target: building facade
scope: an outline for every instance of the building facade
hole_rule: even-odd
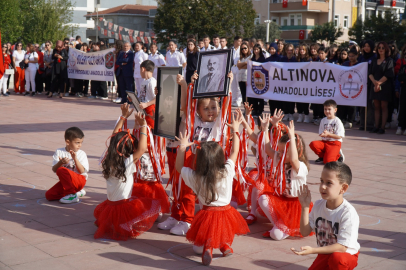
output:
[[[71,24],[79,28],[73,33],[73,37],[77,35],[80,35],[84,41],[89,38],[86,34],[86,29],[93,29],[95,25],[91,17],[84,17],[87,15],[96,12],[97,3],[99,6],[98,10],[99,12],[115,7],[128,4],[137,5],[157,6],[157,0],[96,0],[74,0],[75,4],[72,21]]]

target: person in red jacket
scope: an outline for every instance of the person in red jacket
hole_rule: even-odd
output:
[[[5,70],[10,69],[11,61],[10,54],[9,56],[8,51],[7,44],[3,44],[2,47],[3,63],[3,67],[4,69],[3,75],[0,79],[0,94],[1,92],[3,96],[7,97],[10,95],[8,94],[7,93],[8,89],[7,86],[7,82],[10,75],[5,73],[7,72]]]

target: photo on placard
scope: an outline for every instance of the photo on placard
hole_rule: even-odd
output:
[[[155,119],[154,134],[158,136],[174,140],[176,135],[177,137],[179,132],[180,116],[181,90],[181,86],[177,84],[176,80],[178,74],[182,74],[182,67],[158,67],[157,82],[158,93],[156,97]]]
[[[199,76],[194,85],[193,98],[212,97],[227,96],[229,89],[229,84],[230,80],[227,76],[231,69],[232,50],[228,49],[226,50],[218,50],[203,52],[199,53],[197,69],[197,72]]]
[[[133,106],[136,112],[141,112],[145,115],[146,114],[144,110],[144,109],[141,108],[140,103],[141,103],[138,98],[136,94],[134,92],[130,91],[126,91],[128,100]]]

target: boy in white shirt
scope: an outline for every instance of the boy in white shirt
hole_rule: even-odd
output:
[[[311,195],[307,185],[304,185],[300,188],[298,197],[302,207],[300,230],[301,234],[305,237],[309,235],[313,230],[316,234],[318,248],[307,246],[301,247],[301,251],[291,249],[296,255],[319,254],[309,269],[310,270],[321,270],[328,269],[351,270],[355,268],[357,264],[360,246],[358,242],[359,217],[354,207],[348,201],[343,198],[344,193],[347,191],[352,180],[352,174],[350,168],[344,163],[335,161],[325,164],[321,176],[319,189],[322,199],[316,201],[309,215],[309,208],[311,201]]]
[[[155,90],[154,90],[157,84],[157,80],[153,76],[155,65],[151,60],[146,60],[141,63],[140,68],[140,73],[143,80],[141,84],[140,90],[137,89],[137,95],[140,102],[140,107],[145,110],[146,114],[147,114],[145,118],[149,127],[152,129],[154,128],[154,119],[152,118],[155,113],[155,101],[156,99]]]
[[[89,164],[86,153],[80,149],[83,142],[84,134],[80,128],[72,127],[65,131],[65,136],[66,147],[57,149],[53,156],[53,165],[52,169],[57,175],[60,181],[46,192],[45,196],[47,200],[58,200],[62,203],[74,203],[79,201],[79,197],[85,196],[86,192],[83,188],[85,186],[87,178],[88,178]]]
[[[227,49],[227,41],[226,37],[221,37],[220,40],[221,49]]]
[[[327,116],[321,120],[319,128],[319,136],[323,139],[320,141],[312,141],[309,146],[319,157],[315,162],[318,163],[323,163],[325,164],[332,161],[337,161],[344,162],[344,157],[341,150],[342,137],[345,137],[345,130],[341,120],[337,117],[335,115],[337,111],[337,103],[333,100],[326,100],[323,105],[324,105],[324,114]]]

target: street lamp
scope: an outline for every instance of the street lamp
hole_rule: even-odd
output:
[[[269,26],[271,22],[271,20],[266,20],[264,21],[266,24],[266,42],[269,42]]]

